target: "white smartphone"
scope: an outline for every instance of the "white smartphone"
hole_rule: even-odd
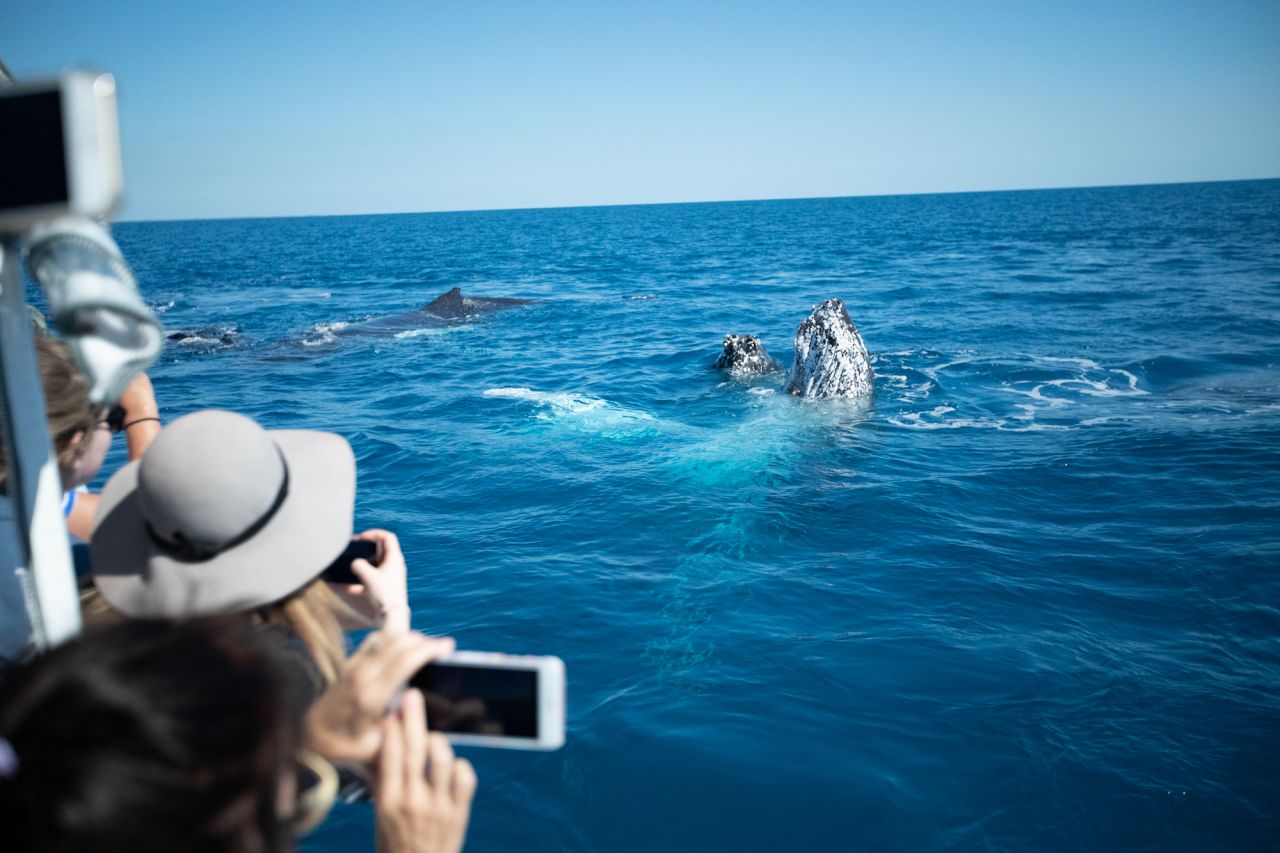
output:
[[[565,731],[565,669],[561,659],[553,656],[525,656],[462,651],[436,660],[419,670],[408,683],[424,693],[429,729],[443,733],[455,744],[522,749],[553,750],[563,746]]]
[[[106,219],[118,204],[123,184],[114,78],[109,74],[72,69],[55,79],[0,87],[0,160],[7,172],[0,184],[0,233],[19,233],[35,223],[70,213]]]

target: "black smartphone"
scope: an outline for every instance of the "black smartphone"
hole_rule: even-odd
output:
[[[380,564],[381,558],[379,551],[379,542],[366,540],[352,540],[339,557],[332,562],[322,573],[323,579],[329,583],[342,584],[359,584],[363,582],[354,572],[351,566],[352,562],[357,559],[364,559],[374,565]]]

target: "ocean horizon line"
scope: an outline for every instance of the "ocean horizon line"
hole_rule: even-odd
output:
[[[823,196],[795,196],[655,202],[614,202],[594,204],[554,205],[501,208],[464,208],[429,210],[343,213],[293,214],[255,214],[232,216],[119,219],[112,224],[134,224],[268,220],[446,215],[478,213],[510,213],[536,211],[726,204],[748,204],[776,202],[820,201],[852,199],[891,198],[1076,191],[1080,190],[1119,189],[1166,186],[1170,187],[1212,184],[1257,183],[1280,180],[1278,176],[1264,177],[1112,184],[1098,184],[1040,187],[1022,187],[980,190],[959,190],[919,192],[851,194]]]

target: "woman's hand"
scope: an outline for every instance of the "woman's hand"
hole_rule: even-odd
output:
[[[372,541],[378,544],[381,560],[376,566],[361,558],[352,561],[352,569],[363,583],[338,586],[337,589],[348,605],[385,632],[409,631],[411,622],[411,612],[408,605],[407,582],[407,568],[397,537],[388,530],[375,529],[362,532],[355,537],[359,540]]]
[[[422,693],[412,689],[406,692],[400,711],[384,720],[382,745],[374,786],[378,849],[382,853],[459,853],[464,841],[477,780],[474,770],[466,759],[455,759],[451,746],[442,734],[428,732]]]
[[[309,748],[332,762],[352,766],[370,767],[382,746],[384,718],[395,696],[415,672],[431,660],[451,653],[456,648],[453,638],[430,638],[415,632],[379,633],[369,635],[348,661],[338,679],[309,709],[306,722],[306,741]]]

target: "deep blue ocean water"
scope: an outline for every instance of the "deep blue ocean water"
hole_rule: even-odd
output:
[[[273,427],[336,430],[353,442],[359,463],[358,526],[395,529],[408,555],[416,627],[457,637],[461,648],[561,655],[569,675],[568,745],[551,755],[468,749],[480,777],[468,850],[1247,850],[1280,844],[1280,181],[1076,190],[413,215],[119,224],[115,234],[167,327],[197,334],[168,348],[152,374],[167,417],[210,406],[240,410]],[[727,331],[757,333],[775,356],[788,360],[795,328],[817,301],[841,296],[875,357],[876,395],[868,405],[799,400],[780,393],[781,375],[734,383],[709,368]],[[396,337],[340,338],[341,324],[416,307],[455,285],[472,295],[531,297],[537,304],[448,329],[409,329]],[[372,845],[368,806],[341,807],[308,848],[361,850]]]

